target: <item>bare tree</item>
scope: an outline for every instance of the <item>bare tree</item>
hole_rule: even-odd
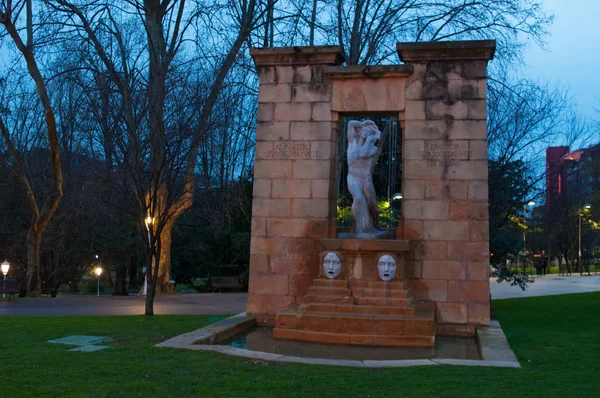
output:
[[[28,72],[35,85],[43,110],[47,132],[51,163],[53,171],[50,196],[43,204],[39,203],[26,172],[26,166],[19,152],[11,140],[11,133],[0,116],[0,131],[14,160],[14,170],[24,186],[31,213],[30,224],[27,239],[28,252],[27,259],[27,294],[31,296],[39,296],[41,292],[40,267],[40,249],[42,237],[59,204],[62,194],[62,185],[63,179],[60,159],[58,135],[54,112],[46,86],[46,82],[40,70],[34,51],[35,47],[34,34],[34,17],[32,0],[23,1],[2,1],[0,8],[0,22],[21,55],[26,64]],[[25,39],[20,35],[23,28],[25,32]],[[25,7],[25,16],[21,13]]]

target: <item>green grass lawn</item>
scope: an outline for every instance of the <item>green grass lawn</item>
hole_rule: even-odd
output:
[[[201,327],[216,316],[94,317],[0,317],[0,397],[184,397],[229,396],[287,397],[356,396],[418,397],[559,396],[563,398],[581,396],[598,396],[600,363],[600,293],[519,299],[499,300],[494,302],[495,311],[524,369],[439,366],[387,369],[361,369],[274,363],[254,364],[249,359],[208,352],[153,348],[154,344],[169,337]],[[107,335],[115,339],[112,349],[90,353],[68,352],[69,346],[49,344],[47,340],[76,334]]]

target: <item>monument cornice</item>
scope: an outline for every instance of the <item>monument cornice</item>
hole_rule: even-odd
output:
[[[290,66],[313,65],[341,65],[343,60],[339,46],[296,46],[294,47],[260,48],[251,48],[250,53],[258,67],[269,66]]]
[[[376,79],[380,78],[403,77],[408,77],[413,73],[413,69],[412,65],[396,65],[374,66],[354,66],[330,66],[325,68],[324,73],[330,79],[358,79],[371,78]]]
[[[483,60],[488,61],[493,59],[496,47],[496,40],[474,40],[472,41],[450,41],[428,42],[407,42],[397,43],[396,48],[401,61],[406,63],[439,61],[446,61]]]

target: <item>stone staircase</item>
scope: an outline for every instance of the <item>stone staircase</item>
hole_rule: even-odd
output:
[[[435,346],[435,311],[433,307],[415,305],[414,297],[404,282],[362,281],[315,279],[307,293],[296,307],[277,314],[275,327],[273,332],[274,338],[328,343],[395,346]]]

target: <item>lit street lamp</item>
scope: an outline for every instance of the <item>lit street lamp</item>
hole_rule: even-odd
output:
[[[10,263],[6,260],[1,264],[1,270],[4,275],[4,279],[3,296],[1,297],[5,298],[6,282],[6,277],[10,267]]]
[[[582,234],[581,233],[581,228],[582,213],[583,209],[591,209],[591,204],[587,204],[582,207],[584,208],[578,211],[578,264],[580,272],[580,276],[581,275],[583,274],[582,259],[581,238]],[[588,275],[589,273],[589,267],[588,269]]]
[[[95,270],[95,272],[97,276],[97,296],[99,296],[99,286],[100,276],[102,273],[102,269],[101,267],[97,267]]]
[[[149,247],[151,244],[151,227],[154,223],[155,219],[151,216],[149,212],[148,212],[146,217],[144,221],[147,228],[147,233]],[[143,293],[142,293],[144,296],[147,295],[147,274],[144,270],[144,275],[145,277],[144,282]]]

